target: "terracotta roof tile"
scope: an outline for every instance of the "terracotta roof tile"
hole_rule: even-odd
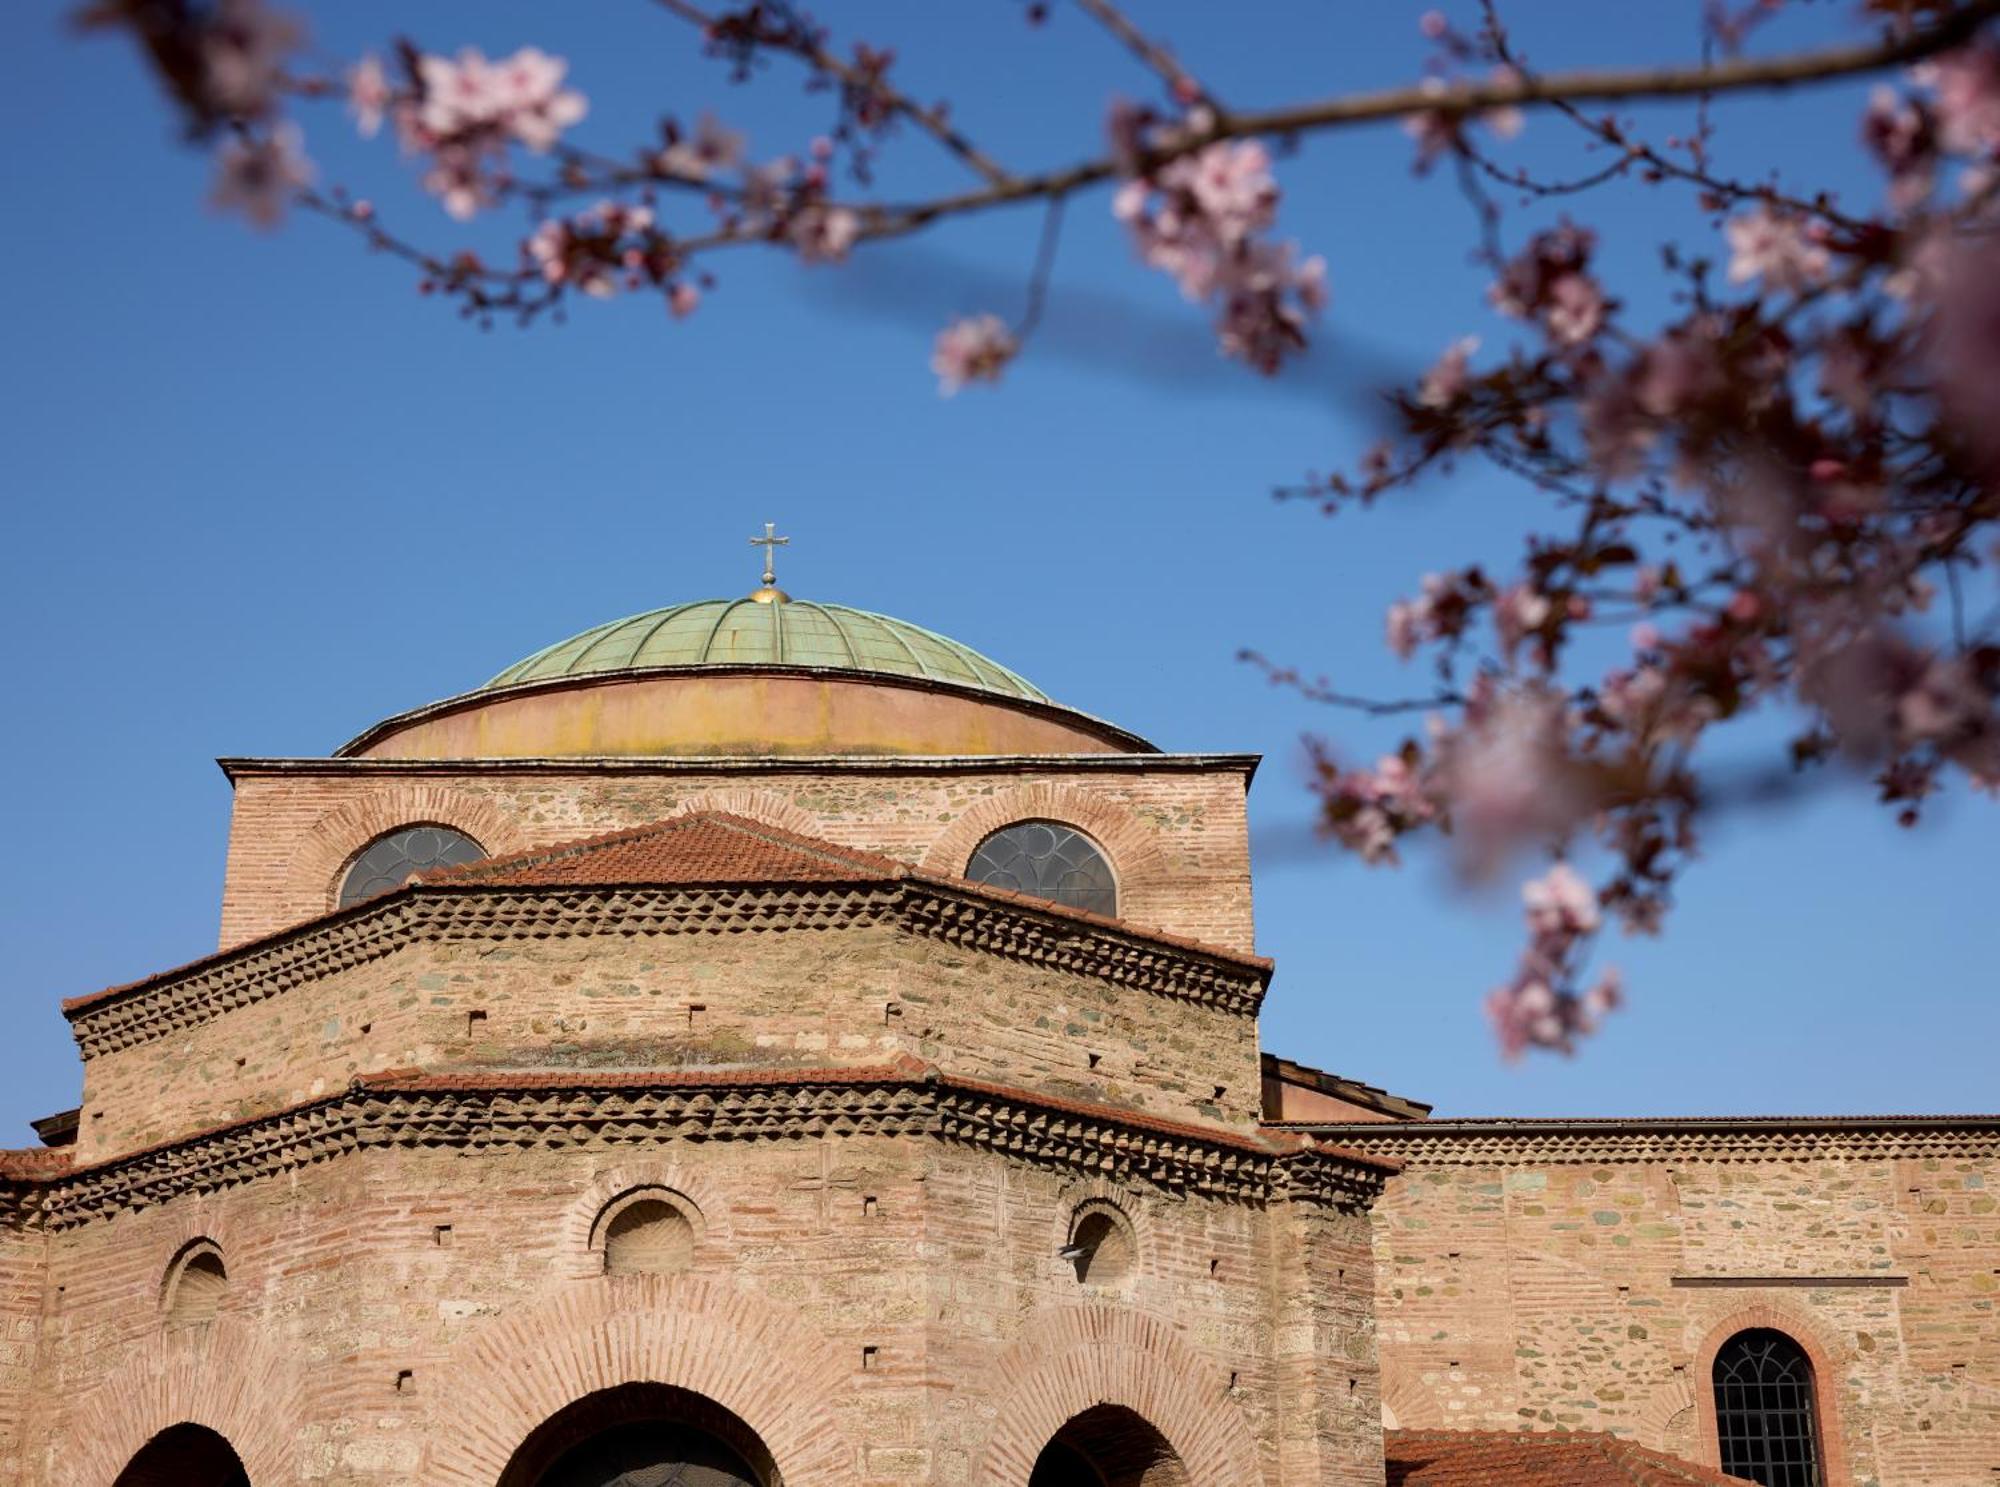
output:
[[[921,871],[886,855],[829,842],[724,812],[696,812],[573,842],[537,847],[423,874],[388,894],[316,917],[150,976],[63,1000],[61,1010],[72,1018],[103,1002],[253,954],[332,922],[365,916],[414,893],[501,887],[535,888],[915,882],[1113,932],[1269,974],[1272,960],[1124,920],[1104,916],[963,879]]]
[[[622,884],[670,884],[897,881],[909,874],[906,865],[878,853],[845,847],[723,812],[698,812],[565,844],[532,848],[424,874],[418,881],[435,886],[482,884],[541,887]]]
[[[1600,1432],[1384,1431],[1387,1487],[1743,1487],[1743,1480]]]
[[[0,1149],[0,1179],[28,1180],[43,1179],[61,1175],[70,1171],[74,1164],[74,1148],[58,1148]]]

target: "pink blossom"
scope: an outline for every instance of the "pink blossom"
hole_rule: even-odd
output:
[[[206,103],[218,112],[240,118],[260,118],[269,113],[278,88],[283,79],[287,56],[304,40],[301,27],[288,16],[271,10],[259,0],[221,0],[200,38]]]
[[[1763,203],[1730,219],[1724,229],[1731,251],[1729,281],[1740,284],[1761,278],[1767,290],[1782,292],[1806,289],[1822,281],[1830,268],[1830,257],[1816,224],[1804,223],[1795,215]]]
[[[1954,154],[1978,158],[1991,155],[2000,147],[2000,46],[1989,38],[1940,58],[1914,71],[1918,81],[1935,88],[1939,138],[1945,149]]]
[[[364,57],[348,71],[348,107],[355,119],[358,132],[364,137],[372,137],[378,133],[387,110],[394,99],[394,93],[380,60],[371,54]]]
[[[1929,110],[1914,101],[1902,98],[1888,86],[1875,87],[1863,117],[1862,136],[1865,145],[1890,174],[1890,201],[1899,208],[1908,208],[1930,194],[1935,176],[1936,132]]]
[[[1552,339],[1564,345],[1573,345],[1590,340],[1602,326],[1605,309],[1604,297],[1593,279],[1580,273],[1562,275],[1551,284],[1545,318]]]
[[[948,324],[936,339],[930,366],[939,379],[941,395],[952,396],[965,385],[976,381],[997,382],[1004,368],[1017,355],[1020,344],[1001,318],[990,313],[961,318]]]
[[[860,235],[860,217],[851,209],[813,203],[794,213],[790,220],[788,232],[801,257],[810,262],[840,262]]]
[[[1489,300],[1499,312],[1514,318],[1540,321],[1557,346],[1576,346],[1589,340],[1599,332],[1611,307],[1587,268],[1596,241],[1593,232],[1567,223],[1535,235],[1523,252],[1508,262],[1489,291]]]
[[[504,59],[489,61],[478,49],[464,48],[455,60],[432,55],[419,58],[418,69],[425,96],[416,121],[434,141],[488,132],[511,137],[536,152],[545,152],[553,146],[563,130],[581,120],[588,108],[584,95],[561,87],[568,63],[529,46]]]
[[[1485,876],[1517,847],[1558,838],[1572,829],[1590,807],[1566,747],[1567,719],[1560,699],[1537,689],[1475,696],[1466,709],[1463,724],[1440,740],[1442,797],[1451,802],[1451,819],[1462,867],[1473,877]]]
[[[1466,336],[1453,343],[1424,375],[1418,386],[1417,401],[1422,407],[1442,409],[1450,406],[1463,396],[1468,384],[1468,365],[1470,356],[1480,347],[1479,337]]]
[[[678,319],[685,318],[693,313],[700,303],[700,293],[694,286],[683,280],[673,284],[668,292],[667,299],[668,308],[674,317]]]
[[[1113,215],[1127,226],[1144,261],[1175,278],[1187,300],[1215,304],[1221,350],[1269,373],[1305,344],[1305,324],[1326,302],[1325,263],[1317,257],[1299,259],[1292,244],[1272,242],[1257,235],[1273,225],[1279,195],[1266,150],[1257,142],[1221,142],[1167,163],[1153,177],[1127,181],[1113,197]]]
[[[1557,861],[1542,878],[1529,880],[1522,888],[1522,897],[1529,925],[1536,934],[1582,935],[1593,933],[1600,927],[1601,917],[1597,895],[1567,862]]]
[[[211,201],[218,209],[243,212],[257,227],[272,227],[282,220],[296,190],[311,184],[316,170],[302,151],[302,135],[296,126],[286,123],[258,135],[232,137],[221,149]]]
[[[1549,599],[1524,584],[1517,584],[1500,593],[1494,604],[1494,622],[1503,652],[1510,660],[1523,639],[1546,624],[1552,612]]]
[[[677,139],[657,156],[660,168],[671,175],[690,180],[706,180],[716,174],[736,169],[745,158],[746,141],[742,134],[725,128],[712,114],[703,113],[692,135]]]

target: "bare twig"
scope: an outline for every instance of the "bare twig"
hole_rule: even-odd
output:
[[[786,46],[809,66],[838,80],[844,87],[868,90],[883,107],[909,118],[944,147],[997,188],[1013,179],[1004,168],[981,151],[937,109],[920,105],[879,78],[865,76],[817,44],[806,42]],[[664,10],[707,31],[714,27],[717,18],[684,0],[654,0]]]
[[[1214,108],[1215,102],[1197,80],[1189,75],[1166,46],[1147,37],[1109,0],[1076,0],[1077,5],[1107,30],[1165,82],[1177,102],[1185,105],[1205,100]]]

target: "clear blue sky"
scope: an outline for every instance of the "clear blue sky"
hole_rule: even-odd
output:
[[[1016,308],[1037,219],[996,214],[834,272],[752,255],[721,263],[722,286],[686,325],[645,303],[583,306],[567,327],[479,334],[415,293],[407,274],[308,220],[266,237],[203,210],[207,165],[184,148],[125,44],[72,36],[50,3],[11,15],[0,102],[8,127],[4,269],[7,712],[0,1144],[29,1140],[23,1121],[76,1102],[81,1072],[55,1003],[212,949],[230,804],[216,755],[322,755],[379,717],[465,688],[556,637],[651,605],[742,590],[754,574],[746,537],[772,518],[794,537],[783,574],[793,592],[906,616],[989,652],[1064,700],[1178,749],[1265,753],[1253,800],[1260,946],[1280,964],[1265,1018],[1265,1047],[1467,1113],[1957,1110],[1995,1107],[1995,806],[1954,794],[1920,835],[1901,833],[1857,792],[1738,820],[1717,831],[1663,942],[1614,942],[1634,1001],[1578,1059],[1500,1064],[1477,1005],[1517,948],[1513,897],[1465,900],[1431,861],[1389,874],[1306,848],[1298,736],[1320,726],[1371,752],[1389,737],[1269,688],[1232,656],[1247,644],[1372,691],[1410,684],[1380,647],[1382,608],[1432,566],[1504,554],[1530,503],[1520,491],[1478,479],[1333,522],[1269,499],[1272,484],[1351,459],[1371,436],[1364,386],[1486,323],[1462,205],[1446,180],[1413,180],[1401,136],[1382,128],[1317,142],[1283,168],[1285,230],[1331,260],[1334,302],[1321,352],[1299,377],[1270,387],[1214,358],[1201,316],[1130,261],[1100,193],[1073,204],[1046,332],[1001,390],[939,400],[926,365],[930,335],[954,311]],[[609,151],[637,137],[655,107],[750,117],[760,151],[796,148],[824,113],[779,66],[744,95],[645,4],[347,3],[312,6],[316,40],[347,55],[418,17],[428,46],[541,44],[568,57],[594,112],[577,137]],[[1031,32],[1014,3],[838,6],[844,34],[895,42],[906,87],[954,99],[959,120],[1013,163],[1055,163],[1097,143],[1106,94],[1149,83],[1074,13]],[[1268,101],[1413,76],[1418,6],[1139,6],[1225,98]],[[1516,3],[1540,65],[1688,57],[1694,6]],[[1733,109],[1737,145],[1859,190],[1851,88]],[[363,148],[332,109],[308,117],[308,143],[332,177],[362,183],[402,227],[458,242],[383,141]],[[1666,233],[1703,230],[1682,202],[1631,189],[1595,206],[1613,261],[1643,265]],[[913,138],[895,147],[889,180],[911,190],[952,179]],[[1523,150],[1555,151],[1557,125],[1533,119]],[[1771,42],[1809,39],[1826,6]]]

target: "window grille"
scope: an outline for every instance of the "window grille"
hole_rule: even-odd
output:
[[[1717,1431],[1723,1472],[1770,1487],[1822,1487],[1819,1440],[1811,1364],[1800,1344],[1780,1332],[1758,1329],[1736,1334],[1718,1351],[1713,1370]]]

